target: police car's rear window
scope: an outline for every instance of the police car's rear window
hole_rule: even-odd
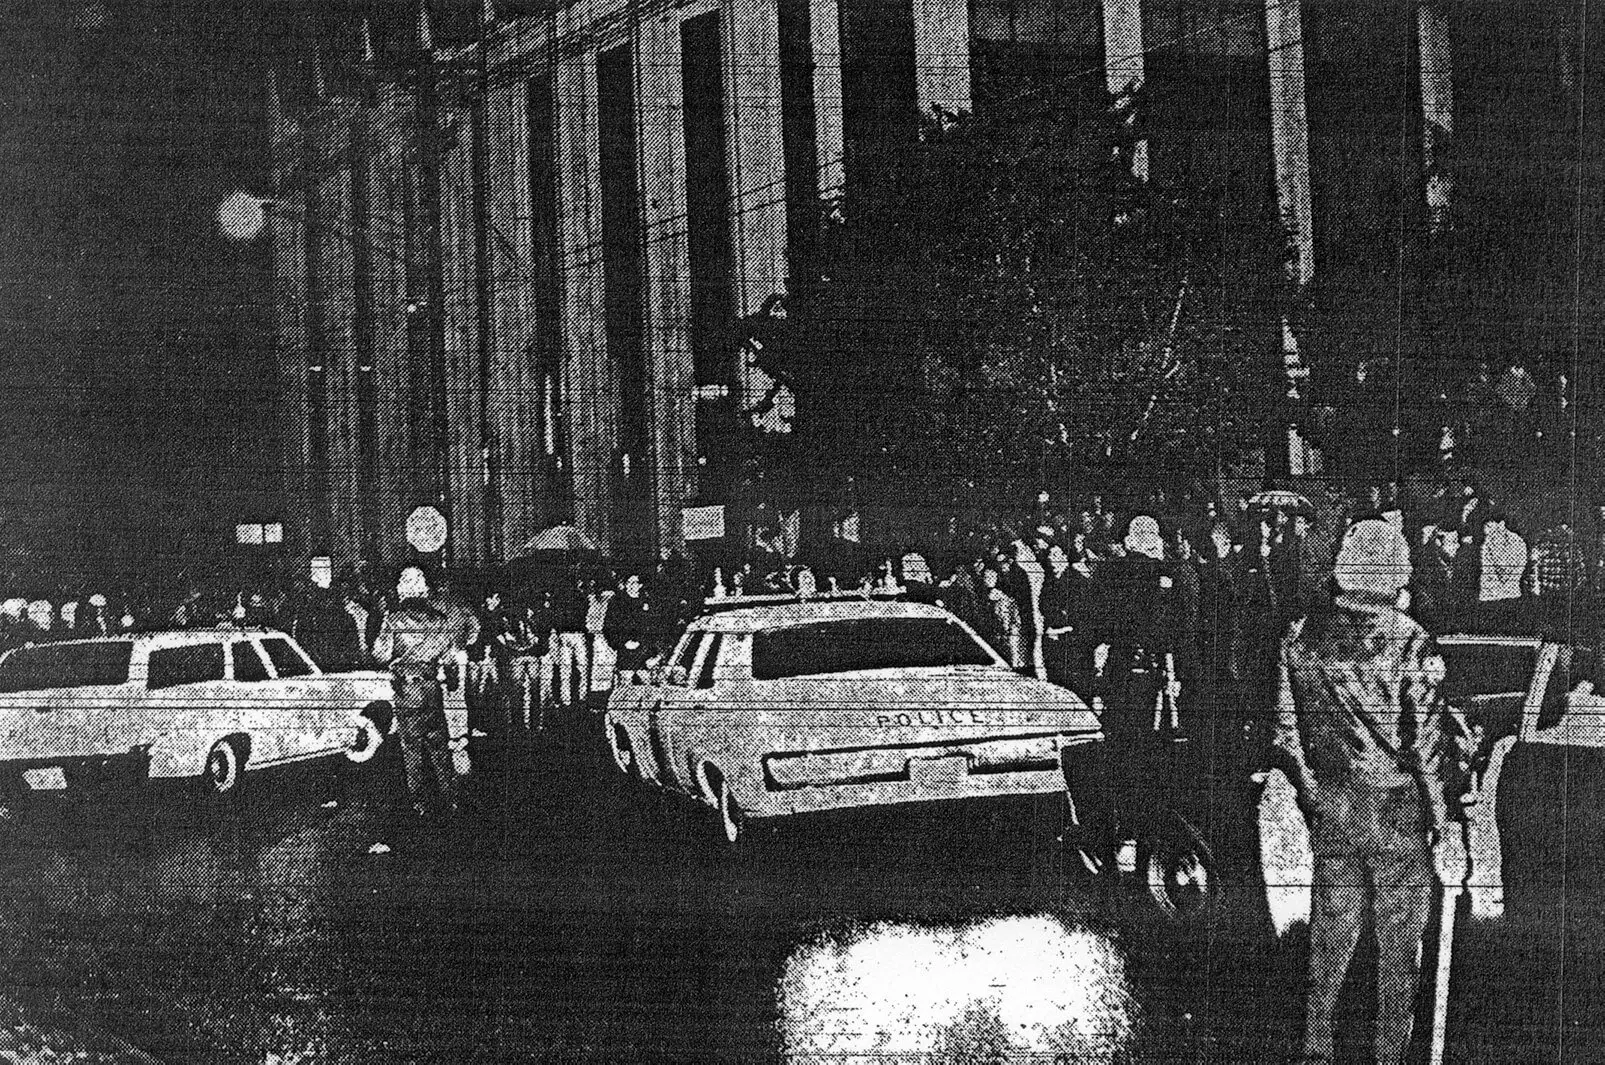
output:
[[[102,643],[44,645],[19,649],[0,661],[0,691],[13,692],[59,688],[122,684],[128,680],[132,643],[127,640]]]
[[[823,622],[756,633],[753,644],[753,678],[762,680],[873,669],[996,664],[986,650],[957,624],[940,618],[873,618]]]

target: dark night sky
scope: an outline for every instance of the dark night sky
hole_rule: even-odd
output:
[[[285,94],[293,105],[314,37],[324,41],[332,76],[355,45],[351,16],[361,9],[374,13],[380,46],[412,29],[414,5],[403,0],[0,0],[0,352],[5,390],[0,409],[0,548],[26,535],[41,552],[139,557],[154,543],[170,550],[178,530],[204,523],[223,528],[261,508],[272,478],[271,420],[266,409],[271,312],[267,242],[230,243],[217,230],[216,205],[233,189],[266,191],[264,72],[271,63],[286,75]],[[465,0],[437,6],[442,38],[475,6]]]
[[[242,502],[232,493],[265,477],[264,449],[234,446],[260,430],[267,296],[266,247],[231,245],[217,232],[215,206],[232,188],[262,189],[261,69],[278,47],[272,19],[259,5],[202,0],[12,0],[0,9],[0,341],[7,366],[0,509],[12,539],[25,534],[38,551],[139,556],[150,533],[169,540],[191,519],[230,523]]]

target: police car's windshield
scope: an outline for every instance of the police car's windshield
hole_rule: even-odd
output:
[[[956,622],[940,618],[863,618],[827,621],[756,633],[753,644],[753,677],[762,680],[873,669],[996,665],[994,657]]]

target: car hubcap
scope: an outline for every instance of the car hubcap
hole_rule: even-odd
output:
[[[1164,855],[1155,855],[1155,861],[1158,866],[1151,881],[1156,889],[1157,900],[1172,915],[1185,918],[1197,914],[1209,904],[1213,886],[1207,867],[1195,852],[1186,851]]]
[[[740,834],[739,814],[735,811],[735,806],[727,785],[721,785],[720,796],[720,809],[722,817],[724,831],[727,841],[732,844],[738,841]]]
[[[214,788],[220,791],[225,790],[231,785],[233,776],[230,755],[226,750],[215,750],[209,762],[211,781]]]

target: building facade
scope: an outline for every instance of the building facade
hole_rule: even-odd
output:
[[[1089,108],[1140,90],[1146,102],[1147,141],[1131,162],[1142,174],[1203,175],[1229,189],[1242,210],[1277,210],[1292,234],[1291,270],[1302,282],[1359,254],[1354,216],[1388,209],[1428,226],[1445,224],[1455,189],[1439,159],[1455,129],[1466,35],[1437,1],[1363,0],[1341,5],[1280,0],[593,0],[542,6],[486,2],[475,29],[456,40],[437,40],[426,0],[410,26],[375,43],[364,25],[332,88],[316,59],[295,94],[272,89],[272,237],[287,536],[291,551],[393,562],[406,555],[405,520],[420,505],[445,515],[452,563],[491,563],[511,556],[541,528],[570,522],[617,554],[645,554],[677,546],[708,447],[701,399],[737,385],[734,326],[782,295],[824,203],[851,211],[855,166],[882,142],[917,139],[921,115],[1004,107],[1033,86],[1058,83]],[[1559,98],[1578,69],[1574,43],[1559,17],[1525,27],[1535,49],[1548,49]],[[1289,332],[1288,367],[1301,361]]]

